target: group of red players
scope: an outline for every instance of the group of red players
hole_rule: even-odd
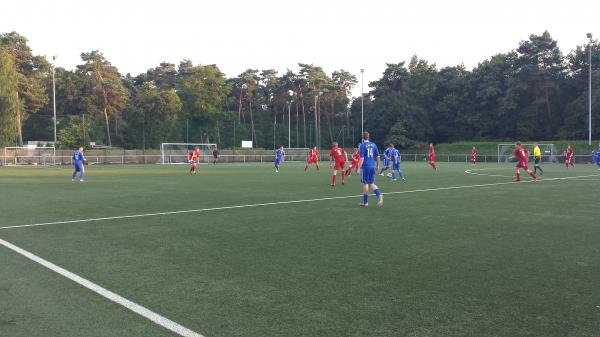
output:
[[[338,170],[341,170],[342,181],[342,185],[344,185],[346,181],[346,177],[350,175],[353,169],[358,173],[358,166],[360,159],[359,148],[360,144],[358,144],[351,156],[351,161],[348,168],[344,168],[348,159],[348,155],[344,148],[340,147],[337,142],[334,142],[331,150],[330,151],[330,168],[333,169],[332,180],[331,187],[336,185]],[[307,159],[307,163],[305,167],[305,171],[308,170],[310,164],[315,164],[318,171],[320,168],[318,162],[318,157],[319,153],[316,146],[309,150]]]

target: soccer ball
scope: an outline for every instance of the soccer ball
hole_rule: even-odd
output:
[[[391,173],[387,173],[386,177],[387,176],[388,177],[392,177],[392,174]]]

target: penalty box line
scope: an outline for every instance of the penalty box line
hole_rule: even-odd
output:
[[[183,337],[204,337],[204,336],[189,329],[184,327],[177,323],[146,308],[123,297],[92,282],[61,267],[15,245],[0,238],[0,245],[1,245],[17,253],[74,282],[88,289],[113,302],[118,304],[135,313]]]
[[[49,222],[32,224],[18,225],[0,227],[0,230],[8,229],[47,226],[51,225],[96,222],[100,221],[137,218],[157,216],[182,214],[189,213],[195,213],[235,209],[290,204],[304,203],[362,197],[362,195],[348,195],[346,196],[328,197],[309,199],[294,200],[273,202],[239,205],[226,206],[197,209],[139,214],[105,217]],[[397,191],[382,193],[385,195],[396,195],[413,193],[441,191],[495,186],[517,184],[521,182],[509,181],[511,182],[503,182],[455,186],[413,190]],[[547,178],[539,181],[556,181],[594,177],[600,177],[600,174],[594,175],[577,176],[569,177]],[[533,181],[523,181],[524,184]]]

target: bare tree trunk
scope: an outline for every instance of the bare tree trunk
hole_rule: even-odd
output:
[[[107,145],[112,147],[112,143],[111,139],[109,122],[108,111],[108,98],[106,93],[104,90],[103,94],[104,104],[103,112],[105,123],[107,135]]]
[[[295,103],[296,107],[296,147],[300,148],[299,141],[299,120],[299,108],[298,101],[297,98]]]
[[[307,148],[307,144],[306,125],[306,118],[305,107],[304,103],[303,94],[300,87],[299,93],[300,97],[301,108],[302,110],[303,122],[304,144],[304,148]]]
[[[255,131],[253,119],[253,112],[252,103],[250,100],[249,104],[251,123],[251,129],[253,145],[256,147],[257,146],[256,143]]]
[[[335,103],[336,102],[332,101],[330,115],[329,113],[328,125],[330,137],[330,143],[333,143],[334,141],[334,134],[333,136],[334,130],[335,117],[334,110]]]
[[[17,146],[23,146],[22,127],[22,119],[21,106],[20,104],[17,108],[16,113],[17,111],[16,120],[16,124],[17,142]],[[20,99],[18,90],[16,93],[17,97],[17,101],[21,100]]]
[[[238,111],[238,124],[242,123],[241,122],[242,110],[243,109],[242,98],[243,95],[242,88],[240,88],[239,100]]]
[[[547,123],[547,135],[545,136],[551,137],[552,135],[552,116],[550,102],[548,88],[548,86],[546,86],[545,91],[546,101],[547,117],[548,119],[546,125]]]
[[[319,115],[318,108],[318,93],[316,90],[316,86],[313,86],[314,97],[313,100],[314,107],[315,127],[315,141],[318,148],[320,148],[320,137],[319,133],[320,129],[318,122],[319,122],[319,118],[318,113]]]

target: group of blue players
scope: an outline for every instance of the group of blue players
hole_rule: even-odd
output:
[[[379,176],[384,176],[384,172],[391,168],[391,173],[387,175],[391,178],[393,182],[397,181],[396,174],[397,172],[403,182],[406,181],[404,174],[401,168],[401,156],[399,150],[394,147],[394,144],[389,144],[388,149],[387,147],[381,155],[382,166],[379,172]]]

